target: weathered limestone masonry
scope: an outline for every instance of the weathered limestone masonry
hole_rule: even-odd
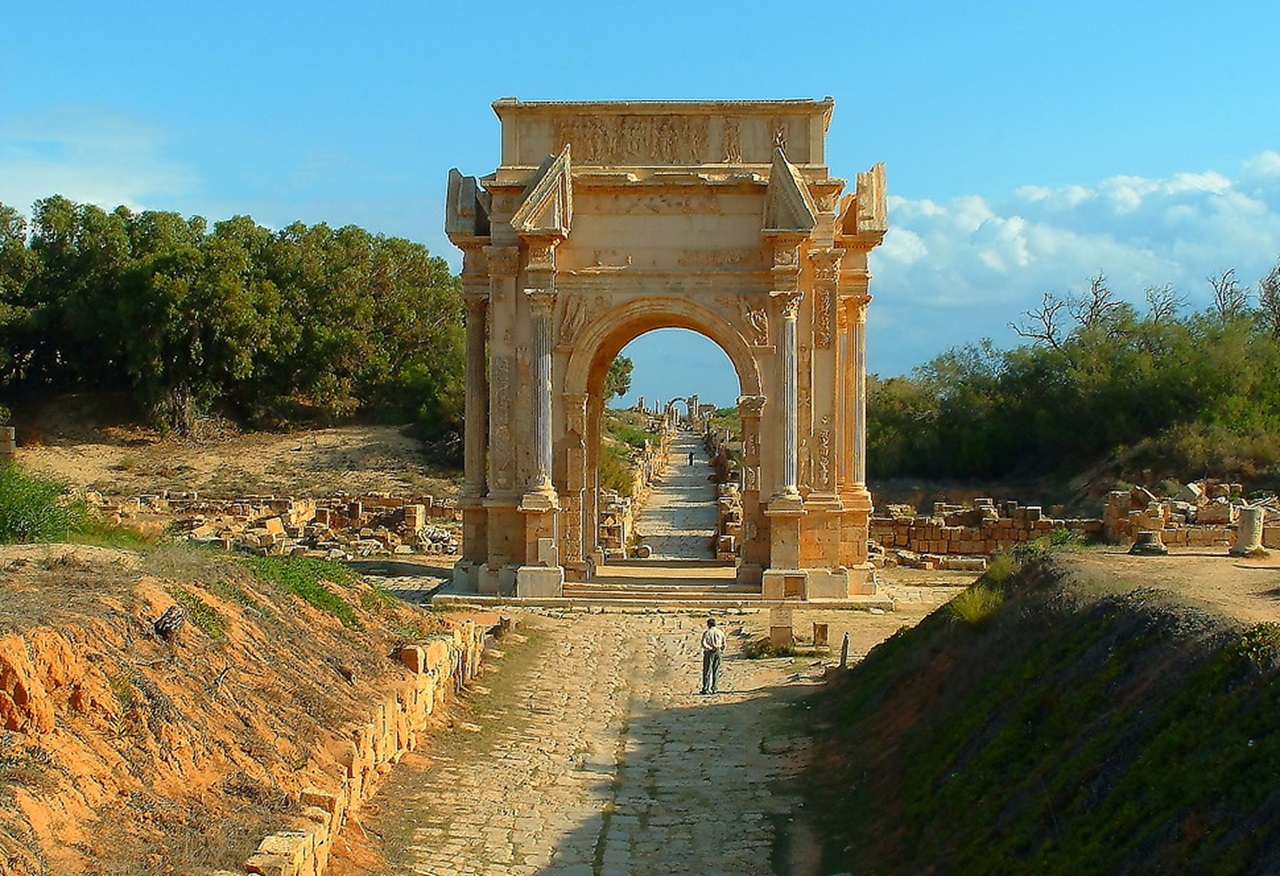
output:
[[[211,500],[193,492],[166,492],[111,501],[92,491],[85,500],[109,521],[147,527],[149,519],[190,541],[228,550],[235,549],[261,555],[300,555],[339,560],[395,554],[456,554],[460,513],[455,500],[425,496],[407,500],[382,493],[314,499],[269,496]]]
[[[744,443],[740,580],[760,586],[766,599],[844,598],[875,591],[867,544],[871,499],[865,479],[865,329],[869,290],[868,255],[887,231],[883,164],[858,175],[852,193],[828,171],[823,150],[834,101],[523,102],[509,97],[493,104],[501,123],[501,166],[482,179],[450,171],[445,224],[449,239],[463,251],[462,282],[467,303],[466,484],[463,496],[463,556],[454,575],[459,589],[524,596],[560,596],[565,581],[587,578],[601,543],[599,469],[603,385],[609,365],[627,342],[652,329],[672,327],[697,331],[722,347],[738,374]]]
[[[345,774],[335,777],[331,788],[308,788],[302,792],[303,817],[294,829],[279,831],[263,839],[255,853],[245,862],[243,872],[265,876],[322,876],[326,869],[335,837],[349,815],[373,794],[378,783],[394,764],[417,746],[429,716],[479,671],[485,635],[498,620],[496,616],[478,623],[473,619],[457,620],[451,636],[402,649],[399,656],[412,675],[384,701],[375,706],[370,721],[352,730],[345,758]],[[214,876],[239,876],[225,870]]]
[[[976,499],[972,507],[935,503],[932,515],[918,515],[911,505],[888,505],[885,515],[871,518],[870,535],[886,552],[886,559],[940,567],[947,556],[986,556],[1042,537],[1060,528],[1111,544],[1130,544],[1143,532],[1157,532],[1162,544],[1174,547],[1228,547],[1236,540],[1240,517],[1247,507],[1255,517],[1262,548],[1280,549],[1280,504],[1273,498],[1248,507],[1240,498],[1240,485],[1193,483],[1186,484],[1177,497],[1159,499],[1142,487],[1110,492],[1102,519],[1047,517],[1040,506],[1020,506],[1015,502],[997,503],[990,499]]]
[[[889,505],[888,516],[871,518],[871,538],[887,550],[900,549],[922,554],[979,556],[991,554],[1044,536],[1057,529],[1074,530],[1094,539],[1102,533],[1102,521],[1094,519],[1072,519],[1052,518],[1044,514],[1041,506],[1020,506],[1015,501],[997,505],[992,499],[977,499],[973,507],[935,503],[932,515],[920,516],[911,506]]]

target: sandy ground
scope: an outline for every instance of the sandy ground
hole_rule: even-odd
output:
[[[20,431],[19,462],[30,470],[43,473],[77,488],[90,489],[112,496],[144,495],[162,490],[197,491],[216,498],[261,495],[330,496],[343,490],[351,495],[383,490],[398,495],[456,496],[454,473],[444,472],[427,462],[419,442],[397,426],[361,425],[301,432],[228,434],[200,441],[166,438],[142,430],[105,427],[92,434],[40,438],[40,443],[26,443]]]
[[[1182,599],[1247,623],[1280,621],[1280,552],[1273,551],[1266,557],[1251,559],[1230,557],[1225,549],[1172,549],[1168,556],[1130,556],[1122,547],[1099,547],[1062,554],[1062,563],[1084,582],[1110,589],[1126,589],[1148,587],[1171,592]]]

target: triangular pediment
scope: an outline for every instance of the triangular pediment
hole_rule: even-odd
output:
[[[511,225],[518,234],[529,236],[555,235],[564,238],[568,236],[572,217],[572,193],[570,148],[567,144],[561,154],[545,160],[526,190],[522,203],[511,219]]]
[[[450,237],[488,237],[490,233],[489,211],[490,197],[480,186],[476,177],[463,175],[455,168],[449,171],[447,188],[445,222],[445,232]]]
[[[795,166],[790,163],[781,147],[776,147],[774,154],[765,201],[764,232],[790,232],[809,233],[816,226],[818,210],[806,184]]]

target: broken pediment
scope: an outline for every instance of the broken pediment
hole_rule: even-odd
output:
[[[489,210],[491,196],[480,186],[476,176],[463,176],[457,168],[449,170],[447,188],[445,222],[445,230],[450,239],[468,237],[488,237],[490,233]]]
[[[876,163],[870,170],[857,174],[854,193],[845,196],[837,223],[840,236],[849,237],[872,237],[878,240],[888,230],[884,163]]]
[[[796,167],[787,160],[784,150],[780,147],[774,149],[774,154],[765,201],[764,232],[790,232],[809,233],[817,224],[817,207],[807,186]]]
[[[569,233],[572,216],[572,189],[570,155],[570,147],[566,144],[560,155],[547,158],[526,190],[522,203],[510,220],[512,228],[521,236],[555,236],[566,238]]]

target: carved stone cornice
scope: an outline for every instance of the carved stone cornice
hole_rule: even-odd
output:
[[[780,304],[784,320],[793,320],[797,318],[799,308],[804,300],[804,293],[796,290],[775,290],[770,292],[770,296]]]
[[[824,282],[835,282],[838,278],[844,253],[838,249],[809,249],[808,256],[812,266],[815,279]]]
[[[535,288],[525,289],[525,294],[535,315],[544,316],[549,319],[554,309],[557,295],[555,291],[551,289]]]
[[[519,271],[519,248],[511,246],[487,246],[485,250],[490,275],[497,277],[514,277]]]
[[[741,417],[760,417],[767,401],[767,397],[763,395],[744,395],[737,398],[737,403]]]
[[[531,236],[523,238],[526,245],[527,261],[527,269],[531,271],[555,271],[555,250],[561,239],[549,236]]]

